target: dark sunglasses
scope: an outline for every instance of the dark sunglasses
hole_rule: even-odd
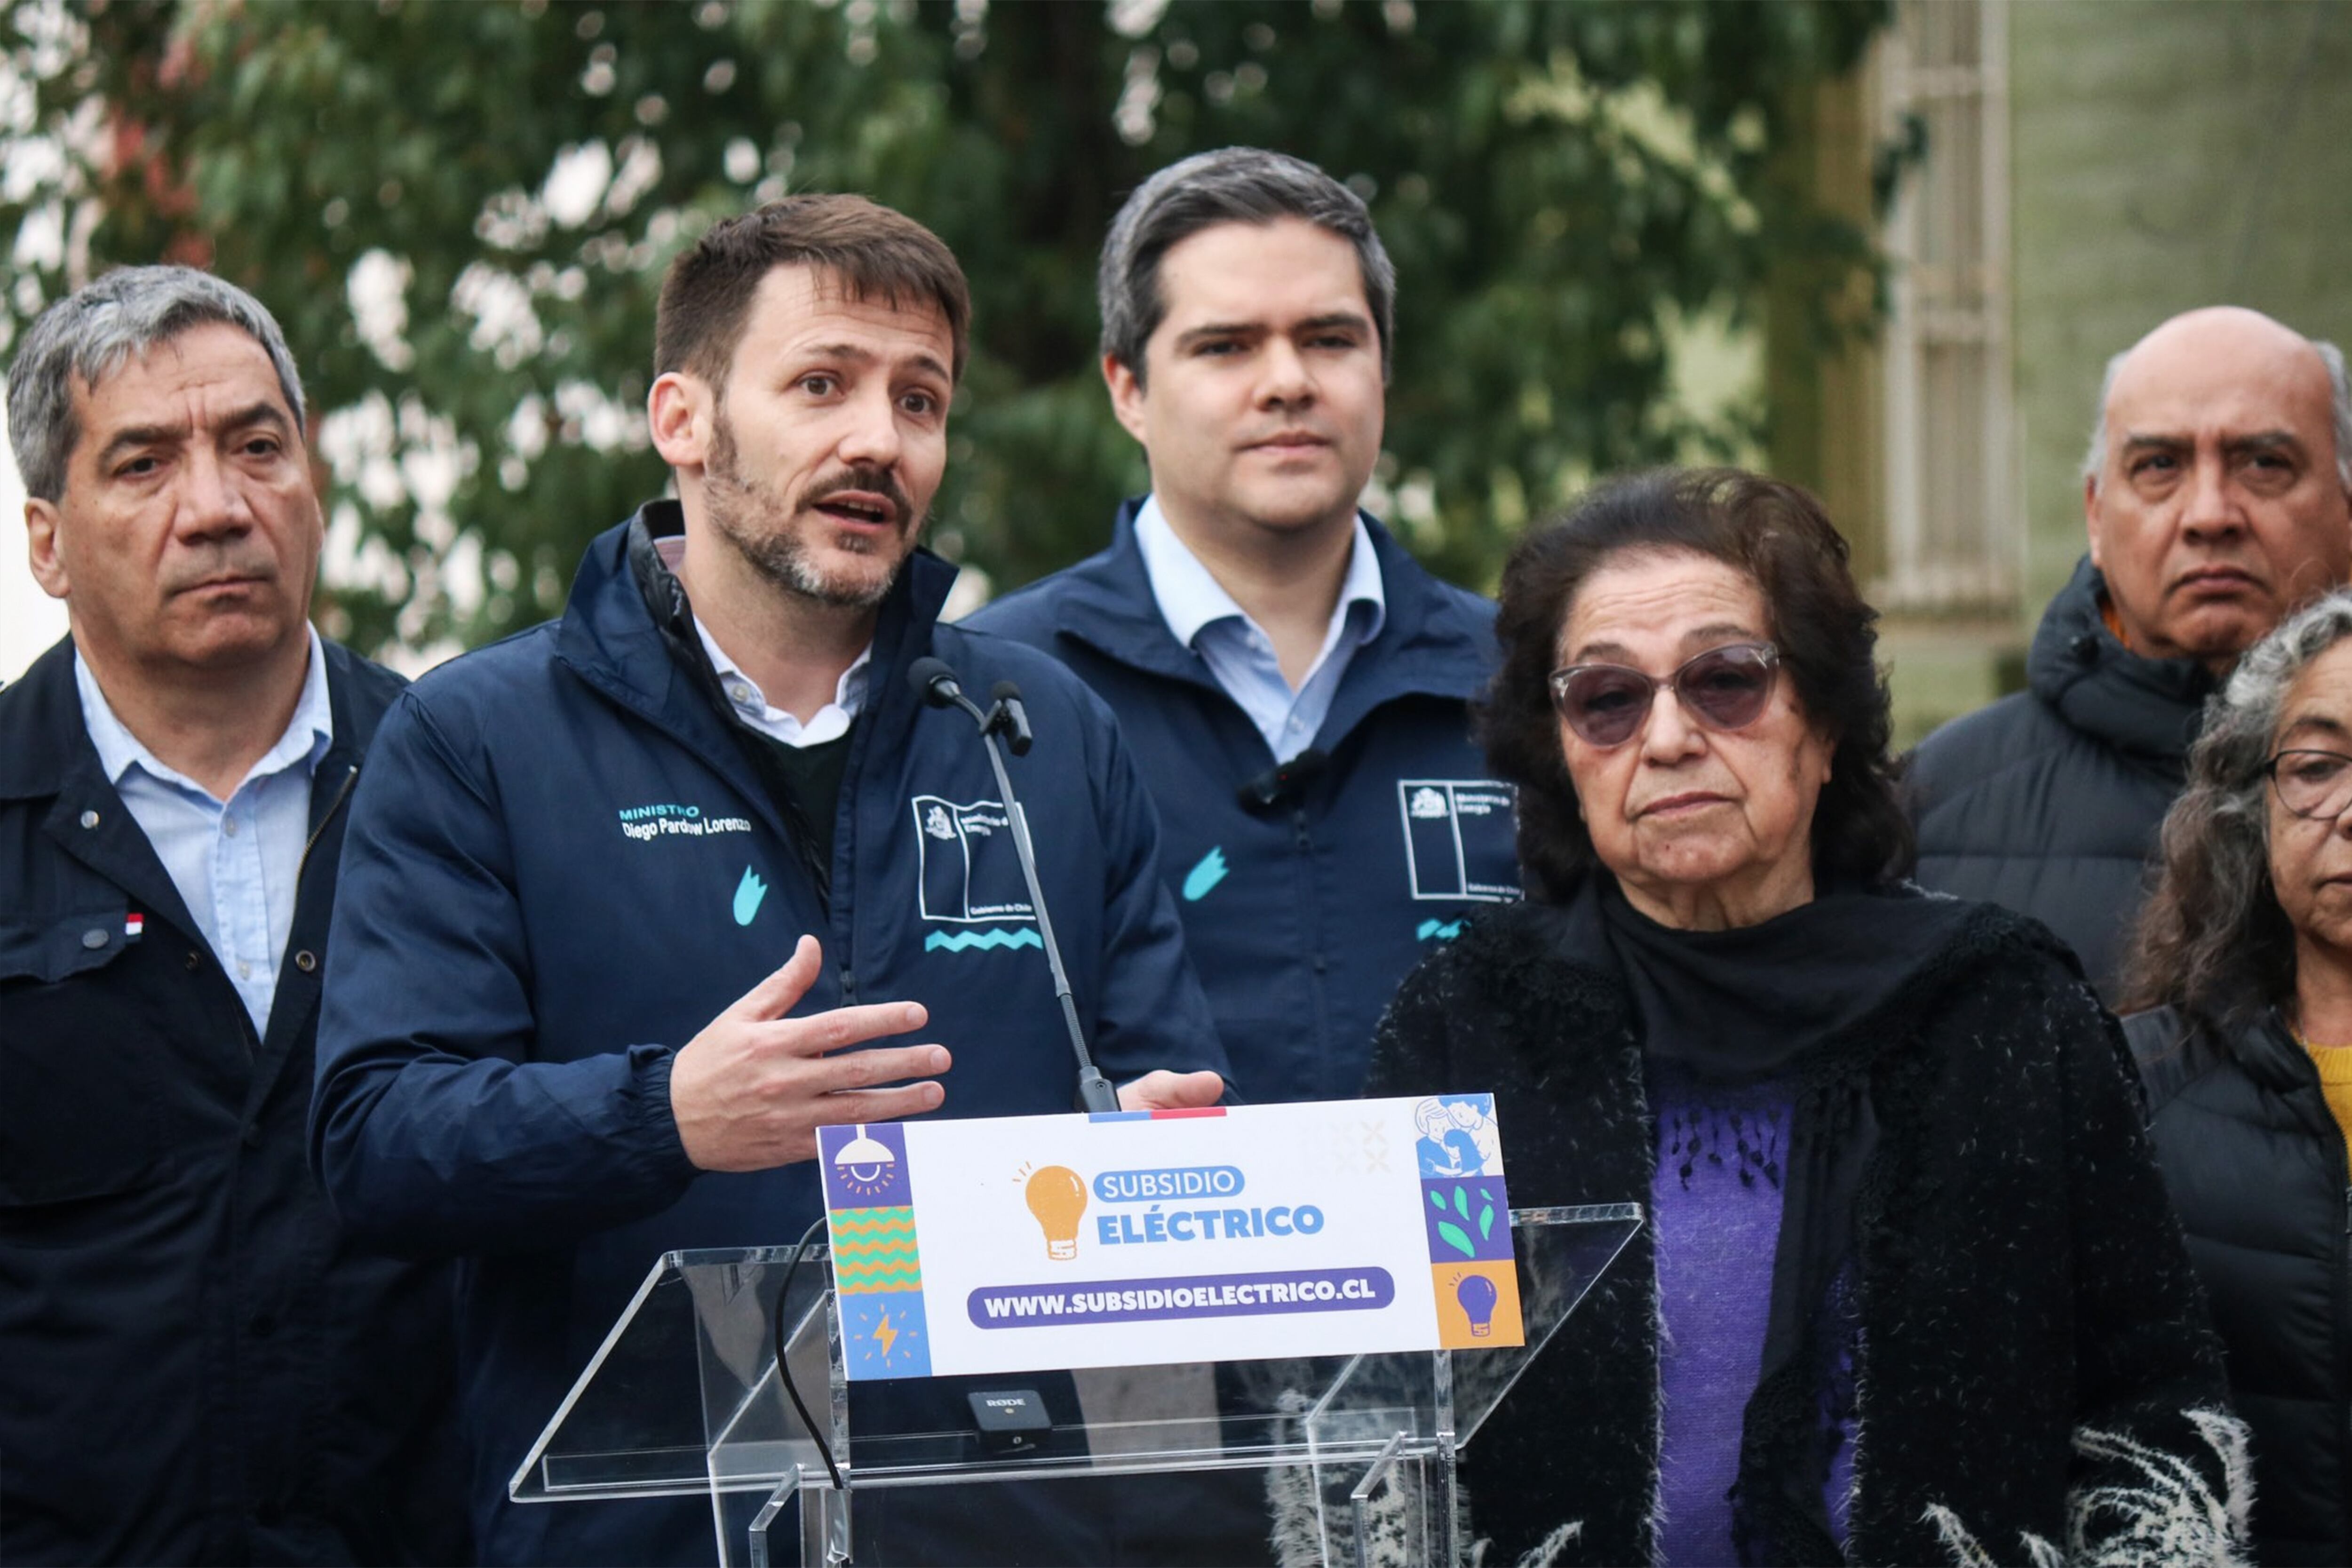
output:
[[[1690,658],[1663,681],[1630,666],[1601,663],[1579,665],[1554,671],[1548,679],[1553,704],[1570,729],[1588,744],[1605,750],[1632,739],[1644,725],[1660,685],[1670,686],[1685,712],[1704,726],[1722,732],[1742,729],[1759,718],[1769,699],[1780,656],[1769,643],[1732,643],[1711,648]]]
[[[2327,819],[2337,817],[2352,804],[2352,758],[2329,750],[2293,749],[2280,752],[2264,763],[2259,772],[2268,775],[2282,805],[2291,813],[2304,817]]]

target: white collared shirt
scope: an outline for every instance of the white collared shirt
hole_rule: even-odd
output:
[[[730,706],[750,728],[796,749],[829,742],[846,733],[863,704],[872,657],[871,641],[838,679],[835,698],[803,723],[796,715],[771,705],[761,689],[719,646],[698,615],[694,617],[695,628]],[[655,547],[667,566],[676,574],[685,555],[686,541],[680,536],[655,540]]]
[[[303,853],[309,837],[311,774],[333,742],[332,718],[320,638],[310,630],[308,671],[296,708],[282,736],[250,769],[225,803],[154,756],[121,721],[77,650],[74,668],[85,723],[104,773],[143,832],[245,1005],[259,1037],[266,1032],[276,981],[291,930]]]
[[[1362,517],[1356,516],[1349,563],[1320,651],[1295,690],[1284,676],[1271,640],[1176,534],[1152,496],[1146,498],[1134,521],[1138,543],[1157,606],[1177,642],[1198,652],[1220,687],[1242,708],[1265,740],[1276,762],[1286,762],[1312,745],[1356,649],[1378,636],[1386,619],[1381,572]]]

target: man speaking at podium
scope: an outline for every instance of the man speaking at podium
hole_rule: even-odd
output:
[[[564,617],[428,674],[387,717],[352,809],[320,1037],[312,1157],[347,1224],[379,1247],[463,1255],[459,1309],[476,1531],[487,1562],[656,1563],[711,1560],[711,1509],[703,1499],[517,1506],[507,1479],[662,1251],[788,1242],[817,1214],[814,1128],[923,1114],[1012,1115],[1071,1110],[1075,1062],[1040,938],[1057,930],[1084,1030],[1129,1106],[1201,1105],[1219,1098],[1225,1064],[1157,868],[1155,814],[1103,705],[1045,657],[936,623],[953,570],[915,545],[945,464],[947,411],[965,358],[969,293],[954,257],[920,225],[858,197],[801,195],[719,225],[672,266],[660,298],[649,424],[677,489],[591,544]],[[1089,1520],[1024,1508],[1009,1496],[972,1500],[1006,1527],[940,1540],[921,1533],[941,1503],[905,1500],[859,1514],[859,1561],[1098,1561]],[[1011,767],[1038,837],[1045,910],[1034,909],[983,742],[963,714],[929,708],[905,677],[919,658],[943,658],[969,691],[1019,686],[1036,746]]]

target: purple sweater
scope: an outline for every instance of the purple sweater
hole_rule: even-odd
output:
[[[1662,1321],[1659,1562],[1674,1566],[1736,1563],[1729,1494],[1738,1477],[1743,1414],[1759,1379],[1768,1324],[1775,1253],[1782,1213],[1782,1165],[1791,1106],[1786,1085],[1769,1080],[1734,1091],[1710,1087],[1703,1102],[1687,1079],[1656,1084],[1658,1149],[1651,1193],[1656,1279]],[[1852,1443],[1839,1441],[1824,1491],[1833,1533],[1843,1543],[1852,1470]]]

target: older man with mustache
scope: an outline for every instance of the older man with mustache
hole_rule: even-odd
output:
[[[2006,905],[2040,918],[2074,948],[2104,997],[2112,1001],[2124,936],[2140,903],[2158,826],[2179,788],[2204,700],[2242,654],[2300,603],[2342,583],[2352,567],[2352,403],[2342,353],[2248,309],[2215,306],[2173,317],[2109,363],[2084,476],[2089,552],[2046,612],[2028,658],[2029,689],[1940,729],[1917,748],[1910,781],[1924,885]]]

